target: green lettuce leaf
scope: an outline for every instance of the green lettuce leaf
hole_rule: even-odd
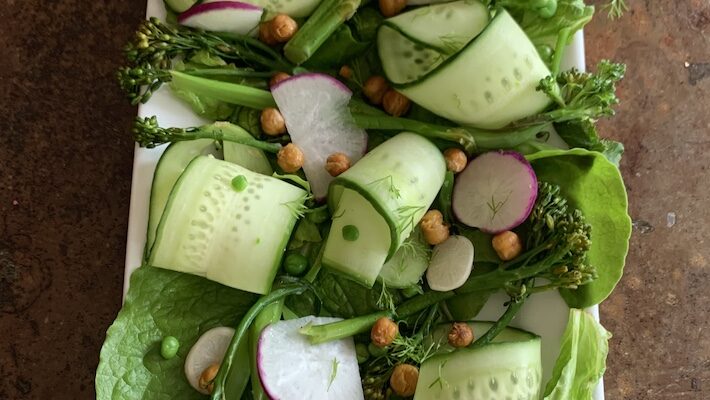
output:
[[[191,387],[184,376],[183,365],[188,352],[203,332],[218,326],[236,326],[243,315],[256,300],[257,296],[221,285],[200,277],[153,267],[144,266],[137,269],[131,276],[130,287],[123,306],[116,319],[109,329],[100,354],[100,360],[96,374],[96,400],[121,399],[204,399],[202,395]],[[176,357],[166,360],[160,354],[161,341],[164,336],[174,336],[179,340],[180,347]]]
[[[619,169],[601,153],[577,148],[569,150],[544,150],[527,156],[536,173],[538,180],[548,182],[560,186],[562,196],[567,199],[571,207],[579,209],[591,226],[591,247],[588,253],[588,261],[596,270],[598,275],[595,280],[574,290],[561,289],[560,293],[570,307],[584,308],[600,303],[612,292],[622,275],[631,233],[631,220],[628,214],[628,203],[626,190]]]
[[[554,367],[551,380],[547,383],[544,394],[544,400],[591,400],[596,386],[603,375],[606,367],[606,359],[608,352],[608,341],[611,337],[610,333],[590,315],[580,309],[571,309],[567,326],[562,339],[561,350]]]

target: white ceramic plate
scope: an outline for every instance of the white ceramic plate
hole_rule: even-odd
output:
[[[147,229],[149,198],[153,172],[164,147],[153,149],[140,148],[136,146],[134,158],[124,281],[124,296],[128,286],[130,274],[140,265],[143,253]],[[566,326],[568,315],[568,308],[557,292],[546,292],[530,297],[525,304],[512,325],[536,333],[542,337],[543,384],[550,378],[551,371],[558,354],[560,340]],[[197,126],[208,122],[193,114],[187,106],[172,96],[166,86],[154,94],[149,102],[139,107],[139,116],[144,117],[156,115],[161,125],[167,127],[182,127]],[[583,35],[580,31],[575,37],[565,56],[563,68],[575,67],[581,70],[585,69],[585,57]],[[495,320],[504,310],[503,303],[508,299],[502,294],[491,298],[478,317],[485,320]],[[164,18],[165,12],[162,0],[147,0],[147,16],[152,17]],[[595,392],[594,400],[604,400],[603,382],[600,382]],[[598,319],[598,306],[587,310]]]

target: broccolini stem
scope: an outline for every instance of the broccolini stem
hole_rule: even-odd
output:
[[[492,150],[513,148],[536,138],[537,134],[547,127],[547,122],[518,128],[511,130],[487,130],[468,127],[450,127],[428,123],[410,119],[379,115],[371,115],[354,113],[353,117],[357,125],[365,129],[392,130],[401,131],[405,130],[416,133],[431,139],[445,140],[459,144],[469,153],[477,153]]]
[[[368,332],[378,319],[385,317],[392,317],[391,313],[387,311],[378,312],[341,321],[320,325],[315,325],[309,324],[300,329],[300,333],[308,337],[311,344],[317,344],[350,337],[360,333]]]
[[[218,100],[233,104],[261,110],[268,107],[276,107],[276,104],[270,92],[265,90],[258,89],[248,86],[208,79],[190,75],[182,72],[174,71],[170,71],[172,78],[172,83],[175,87],[183,89]]]
[[[352,17],[360,5],[361,0],[323,0],[301,28],[296,33],[284,47],[284,52],[287,59],[296,64],[301,64],[308,60],[325,41],[334,33],[337,28]]]
[[[199,139],[212,139],[218,141],[225,141],[242,144],[260,149],[267,152],[276,153],[283,147],[279,144],[266,142],[255,139],[239,126],[226,122],[216,122],[212,124],[194,128],[161,128],[158,124],[157,118],[154,116],[149,118],[136,118],[133,130],[135,141],[142,147],[152,148],[162,144]]]
[[[509,303],[507,308],[503,315],[489,328],[487,332],[478,338],[469,348],[476,348],[484,346],[488,344],[504,330],[510,323],[514,317],[521,309],[527,296],[517,301],[513,300]]]

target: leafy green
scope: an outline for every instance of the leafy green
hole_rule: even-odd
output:
[[[595,11],[593,6],[587,6],[583,0],[558,0],[555,12],[548,18],[542,18],[538,12],[525,12],[518,20],[522,28],[545,59],[546,51],[541,49],[553,49],[553,58],[547,61],[553,72],[559,71],[560,65],[565,47],[570,43],[575,33],[583,28],[593,17]],[[529,4],[537,2],[525,1]]]
[[[453,318],[458,321],[465,321],[472,320],[477,316],[492,294],[496,293],[499,289],[490,289],[464,294],[459,294],[447,301],[446,303],[448,310]],[[476,262],[474,259],[474,267],[472,271],[472,276],[476,276],[493,271],[498,267],[498,261],[494,263],[486,262]],[[474,247],[478,253],[478,248],[474,242]]]
[[[323,304],[323,307],[334,315],[346,318],[350,318],[389,308],[389,300],[396,305],[401,301],[401,297],[398,292],[384,287],[380,284],[376,284],[372,289],[363,286],[355,282],[337,274],[327,271],[321,271],[315,283],[319,290],[319,297]]]
[[[580,309],[571,309],[567,326],[563,335],[560,353],[555,364],[551,380],[547,383],[544,394],[544,400],[561,400],[574,399],[583,400],[592,399],[595,387],[603,375],[606,367],[606,359],[608,352],[608,341],[612,335],[590,315]]]
[[[190,387],[183,373],[183,366],[187,353],[202,333],[217,326],[235,326],[256,299],[255,295],[230,288],[197,276],[145,266],[139,268],[132,274],[130,286],[122,309],[108,331],[102,348],[96,376],[97,399],[137,399],[141,398],[162,399],[203,399],[202,395]],[[175,336],[181,344],[176,357],[166,361],[160,354],[161,339],[166,336]]]
[[[611,140],[605,139],[601,139],[604,149],[601,151],[608,160],[617,167],[619,167],[622,156],[625,150],[623,143]]]
[[[353,33],[348,25],[341,25],[323,44],[313,55],[308,61],[306,65],[312,68],[321,68],[325,69],[334,68],[344,65],[351,59],[369,48],[372,43],[360,41],[354,37]]]
[[[172,92],[180,99],[187,103],[196,114],[208,120],[226,120],[234,111],[234,107],[226,103],[207,96],[199,95],[191,91],[179,88],[171,85]]]
[[[600,303],[610,294],[622,276],[625,259],[628,250],[631,231],[631,220],[627,212],[628,202],[623,180],[617,167],[613,164],[601,153],[580,149],[570,150],[546,150],[527,156],[533,167],[539,180],[559,185],[561,194],[568,202],[570,206],[579,209],[592,227],[591,238],[592,244],[587,255],[588,262],[596,269],[597,279],[575,290],[562,289],[561,294],[570,307],[583,308]]]
[[[529,0],[496,0],[494,5],[504,7],[515,14],[520,13],[530,13],[541,18],[546,19],[552,17],[555,13],[558,7],[558,0],[537,0],[533,1]]]

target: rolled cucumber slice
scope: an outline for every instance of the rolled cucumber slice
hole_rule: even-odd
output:
[[[457,52],[485,28],[489,20],[489,12],[483,4],[477,1],[456,1],[454,2],[421,7],[386,20],[381,26],[378,32],[377,44],[384,71],[391,82],[399,84],[415,81],[441,64],[451,55]]]
[[[484,31],[457,53],[417,80],[394,86],[401,92],[415,102],[436,114],[461,124],[490,129],[500,128],[514,121],[540,112],[550,104],[550,99],[543,93],[535,90],[540,81],[551,73],[524,32],[506,10],[500,10]]]
[[[179,178],[171,193],[157,229],[156,240],[150,255],[149,265],[202,276],[230,287],[261,294],[268,293],[279,266],[285,247],[307,195],[304,190],[277,179],[259,174],[240,166],[206,156],[194,158]]]
[[[372,286],[385,261],[394,255],[402,243],[410,234],[433,201],[443,183],[446,168],[443,156],[435,145],[421,136],[411,133],[400,133],[374,149],[344,173],[337,177],[330,185],[328,199],[334,218],[326,245],[323,264],[339,271],[368,286]],[[349,231],[358,230],[362,239],[348,241],[343,238],[343,229],[350,224]],[[368,254],[364,260],[362,254]]]
[[[198,139],[198,140],[178,142],[173,143],[168,146],[161,156],[154,172],[151,188],[147,234],[145,253],[147,259],[155,239],[156,231],[171,191],[176,182],[189,163],[197,156],[210,154],[217,157],[221,157],[221,153],[215,141],[208,139]]]
[[[507,327],[491,344],[477,348],[465,348],[455,350],[447,344],[439,349],[439,353],[424,362],[421,367],[414,400],[447,400],[470,399],[503,400],[511,399],[522,400],[538,400],[541,383],[542,370],[541,359],[541,342],[540,337],[529,332]],[[433,335],[439,343],[446,343],[446,334],[451,327],[447,324],[438,329]],[[493,324],[488,322],[471,322],[474,333],[487,331]]]

